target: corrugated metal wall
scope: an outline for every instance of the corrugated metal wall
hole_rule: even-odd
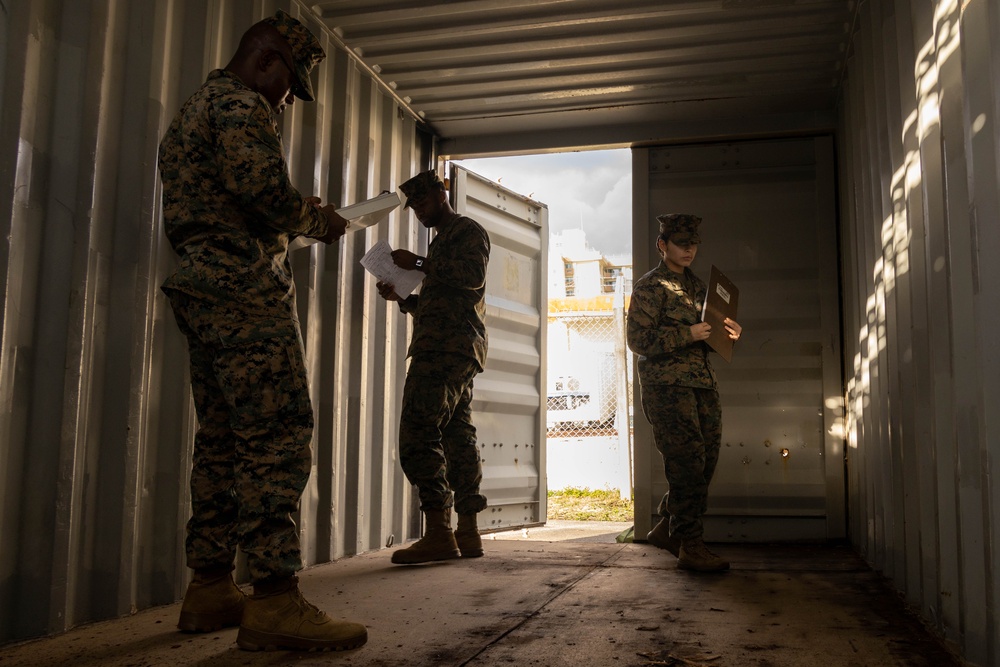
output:
[[[155,153],[160,136],[183,100],[199,86],[209,70],[226,64],[245,28],[282,7],[321,31],[319,22],[297,3],[256,0],[9,0],[0,6],[0,333],[0,642],[43,634],[180,598],[187,575],[183,555],[183,527],[189,513],[187,482],[194,417],[188,391],[186,346],[158,287],[176,261],[161,232]],[[385,225],[344,238],[338,245],[297,251],[293,259],[317,413],[313,475],[303,500],[300,522],[306,560],[311,564],[380,547],[391,533],[398,542],[414,533],[411,490],[394,461],[397,412],[405,368],[406,318],[379,298],[356,261],[376,236],[415,249],[426,243],[426,234],[411,216],[396,212]],[[429,163],[433,143],[408,113],[338,46],[328,31],[323,38],[328,57],[315,73],[318,102],[294,105],[281,118],[293,181],[304,191],[344,205],[388,189]]]
[[[863,3],[845,85],[840,134],[845,374],[847,379],[849,495],[851,542],[976,665],[1000,665],[1000,260],[999,152],[1000,130],[1000,5],[995,0],[887,1]]]

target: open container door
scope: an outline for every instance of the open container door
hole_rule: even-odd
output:
[[[450,172],[450,198],[454,210],[479,222],[490,235],[491,252],[487,275],[486,298],[489,350],[485,371],[475,379],[473,407],[484,477],[481,489],[488,499],[488,508],[479,515],[479,527],[483,532],[543,524],[546,518],[545,439],[545,379],[547,300],[548,207],[452,163]]]

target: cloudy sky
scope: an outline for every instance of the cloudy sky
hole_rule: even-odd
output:
[[[585,230],[589,245],[607,255],[631,254],[632,175],[630,150],[625,149],[462,160],[455,162],[467,169],[548,206],[550,233],[581,227]]]

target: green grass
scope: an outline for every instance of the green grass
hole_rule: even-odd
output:
[[[588,488],[569,487],[564,489],[548,491],[547,519],[554,520],[616,521],[633,521],[634,507],[632,499],[622,499],[618,490],[592,490]]]

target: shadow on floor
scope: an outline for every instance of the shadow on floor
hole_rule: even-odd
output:
[[[174,629],[180,603],[143,611],[126,618],[79,627],[56,637],[0,648],[0,667],[66,664],[89,667],[211,665],[495,666],[750,667],[863,666],[952,667],[961,665],[904,607],[898,596],[846,546],[717,545],[716,551],[733,561],[731,572],[702,576],[677,569],[672,556],[647,544],[616,543],[614,538],[630,524],[591,525],[552,521],[545,527],[486,536],[486,557],[414,566],[393,566],[387,549],[304,570],[301,587],[309,600],[333,615],[361,621],[369,627],[370,642],[361,649],[343,653],[243,652],[235,646],[236,629],[198,635],[181,634]]]

